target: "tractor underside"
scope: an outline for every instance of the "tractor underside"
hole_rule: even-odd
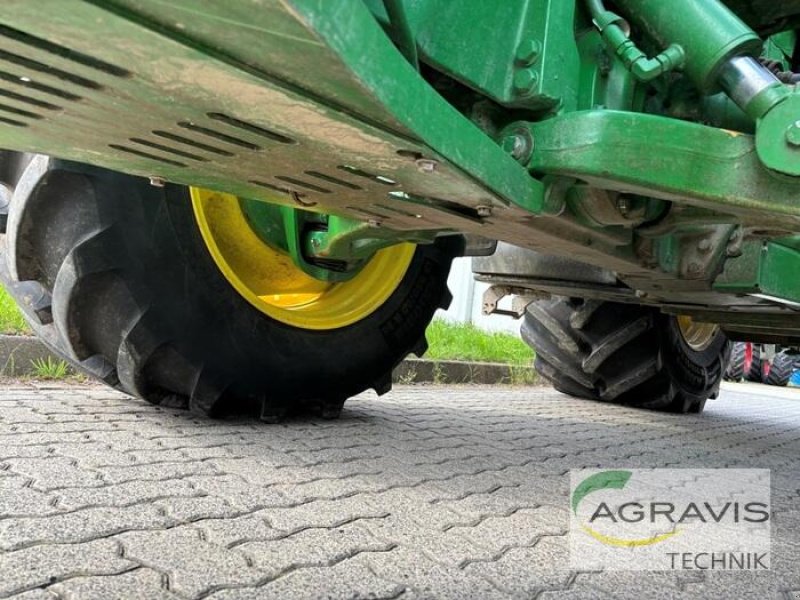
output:
[[[794,91],[798,55],[794,30],[800,2],[666,2],[622,0],[606,7],[599,1],[482,2],[334,0],[155,1],[7,0],[0,21],[0,148],[46,154],[149,178],[155,186],[169,181],[237,195],[255,226],[315,278],[346,281],[377,250],[402,241],[426,244],[441,236],[466,233],[478,278],[493,284],[488,311],[504,296],[519,297],[514,310],[545,294],[655,305],[670,313],[721,325],[730,337],[790,344],[800,339],[800,96]]]

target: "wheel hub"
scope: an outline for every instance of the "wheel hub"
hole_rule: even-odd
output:
[[[324,282],[310,276],[294,264],[292,258],[285,252],[272,247],[253,231],[236,196],[193,187],[190,191],[194,211],[203,239],[217,266],[228,281],[249,303],[266,315],[285,324],[305,329],[328,330],[347,326],[364,319],[380,307],[397,289],[404,277],[415,253],[415,245],[404,243],[379,251],[353,279],[339,283]]]
[[[719,331],[719,326],[715,324],[705,323],[697,323],[690,316],[682,315],[677,318],[679,329],[684,340],[689,347],[695,351],[700,352],[708,348],[713,342]]]

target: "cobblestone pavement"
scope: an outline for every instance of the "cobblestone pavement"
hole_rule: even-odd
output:
[[[30,600],[66,598],[353,598],[628,598],[790,598],[800,585],[800,415],[800,391],[764,397],[765,387],[729,386],[702,416],[678,417],[572,400],[544,388],[462,387],[402,387],[380,400],[368,394],[350,401],[340,421],[300,420],[268,426],[250,421],[207,422],[183,412],[156,408],[99,387],[3,383],[0,392],[0,596]],[[772,572],[724,573],[697,571],[670,573],[572,571],[567,565],[568,468],[632,466],[772,468],[774,522]]]

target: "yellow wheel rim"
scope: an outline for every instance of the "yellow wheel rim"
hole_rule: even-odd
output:
[[[415,245],[405,243],[379,251],[353,279],[340,283],[328,283],[312,278],[295,265],[290,256],[265,244],[252,229],[248,223],[236,196],[193,187],[190,191],[195,216],[203,238],[216,264],[229,283],[252,305],[266,315],[285,324],[304,329],[327,330],[344,327],[363,320],[385,303],[398,288],[407,271],[415,253]]]
[[[712,343],[716,337],[719,330],[719,326],[715,324],[703,323],[696,323],[690,316],[682,315],[677,317],[678,324],[683,338],[692,350],[699,352],[708,348]]]

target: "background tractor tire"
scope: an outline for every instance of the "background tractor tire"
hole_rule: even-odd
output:
[[[456,236],[418,247],[407,271],[390,297],[373,312],[354,324],[327,330],[300,329],[270,318],[247,302],[222,275],[204,243],[196,223],[187,187],[178,186],[154,187],[145,179],[46,157],[8,153],[2,163],[3,182],[12,190],[0,277],[44,342],[78,369],[118,389],[157,404],[188,407],[202,414],[216,416],[232,412],[257,412],[265,421],[274,421],[297,407],[313,407],[327,417],[336,417],[345,399],[373,387],[380,395],[390,390],[392,369],[411,351],[421,356],[427,348],[424,333],[437,308],[447,308],[451,299],[446,283],[452,259],[463,250],[463,240]]]
[[[763,382],[762,368],[761,347],[760,345],[747,342],[745,345],[745,353],[744,376],[747,381],[759,383]]]
[[[723,333],[717,332],[702,351],[693,350],[685,341],[675,318],[648,307],[600,301],[569,298],[554,298],[533,303],[528,307],[522,327],[522,337],[536,352],[535,366],[539,374],[551,382],[558,391],[574,396],[657,410],[685,413],[702,411],[708,397],[716,397],[731,347]]]
[[[736,342],[732,344],[730,360],[726,369],[724,378],[728,381],[739,382],[744,378],[745,372],[745,358],[746,344],[742,342]]]
[[[783,387],[787,386],[795,367],[796,357],[784,351],[776,354],[771,362],[763,362],[762,369],[763,383],[769,385]]]

